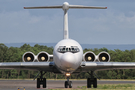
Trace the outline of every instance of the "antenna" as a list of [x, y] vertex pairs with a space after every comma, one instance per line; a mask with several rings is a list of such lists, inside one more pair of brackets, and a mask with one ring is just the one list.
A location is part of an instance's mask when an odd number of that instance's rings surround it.
[[107, 9], [107, 7], [98, 7], [90, 6], [76, 5], [69, 5], [69, 3], [68, 2], [64, 2], [63, 5], [55, 6], [47, 6], [33, 7], [24, 7], [24, 9], [48, 9], [61, 8], [64, 10], [64, 28], [63, 26], [64, 30], [63, 33], [64, 31], [64, 37], [62, 38], [67, 39], [69, 38], [68, 31], [68, 12], [67, 12], [69, 8], [74, 9]]

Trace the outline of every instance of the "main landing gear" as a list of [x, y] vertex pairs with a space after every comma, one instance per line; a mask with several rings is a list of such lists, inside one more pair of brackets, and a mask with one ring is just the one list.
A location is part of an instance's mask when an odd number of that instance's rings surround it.
[[72, 81], [69, 81], [70, 73], [66, 73], [67, 79], [67, 81], [65, 81], [65, 88], [69, 88], [67, 87], [72, 88]]
[[91, 73], [87, 73], [91, 76], [91, 78], [87, 78], [87, 88], [91, 88], [91, 85], [93, 85], [93, 88], [97, 88], [97, 78], [94, 78], [93, 73], [95, 72], [91, 71]]
[[43, 88], [46, 88], [46, 78], [43, 78], [43, 75], [47, 72], [43, 73], [43, 71], [40, 71], [40, 75], [41, 73], [40, 78], [37, 78], [37, 88], [40, 88], [40, 85], [43, 85]]
[[[97, 78], [94, 78], [93, 72], [94, 73], [92, 70], [90, 74], [88, 71], [88, 73], [91, 77], [92, 78], [87, 78], [87, 88], [91, 88], [91, 85], [93, 85], [93, 88], [97, 88]], [[40, 88], [40, 85], [43, 85], [43, 88], [46, 88], [46, 78], [43, 78], [43, 76], [46, 72], [43, 73], [43, 71], [40, 71], [40, 72], [35, 78], [40, 74], [40, 78], [37, 78], [37, 88]], [[68, 73], [66, 75], [67, 77], [67, 81], [65, 81], [65, 88], [72, 88], [72, 81], [69, 81], [70, 73]]]

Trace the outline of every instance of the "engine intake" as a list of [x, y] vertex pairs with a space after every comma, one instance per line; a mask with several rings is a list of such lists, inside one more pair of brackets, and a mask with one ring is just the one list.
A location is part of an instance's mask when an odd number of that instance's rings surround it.
[[101, 62], [109, 62], [110, 60], [110, 55], [106, 52], [100, 52], [98, 55], [98, 60]]
[[96, 60], [96, 56], [93, 52], [89, 51], [85, 53], [83, 59], [86, 61], [90, 62], [94, 62]]
[[49, 60], [50, 60], [49, 54], [46, 52], [43, 51], [39, 53], [38, 52], [37, 59], [39, 62], [46, 62]]
[[27, 52], [25, 53], [24, 53], [22, 58], [23, 60], [23, 62], [33, 62], [35, 59], [35, 55], [31, 52]]

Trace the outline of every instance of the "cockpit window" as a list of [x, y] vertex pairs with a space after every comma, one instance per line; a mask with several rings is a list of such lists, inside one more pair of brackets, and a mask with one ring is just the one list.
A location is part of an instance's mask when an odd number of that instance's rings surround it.
[[63, 53], [69, 52], [76, 53], [80, 51], [78, 47], [76, 46], [67, 47], [65, 46], [60, 46], [57, 50], [58, 52]]
[[65, 48], [63, 48], [62, 51], [65, 51]]
[[71, 52], [71, 48], [69, 48], [69, 52]]
[[68, 48], [66, 48], [66, 52], [68, 52]]

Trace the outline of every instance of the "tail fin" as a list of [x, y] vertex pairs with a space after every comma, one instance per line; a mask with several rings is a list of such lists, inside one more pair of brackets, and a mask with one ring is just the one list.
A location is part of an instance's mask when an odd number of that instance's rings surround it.
[[24, 9], [48, 9], [61, 8], [64, 10], [64, 39], [68, 39], [68, 12], [67, 14], [68, 9], [107, 9], [107, 7], [98, 7], [90, 6], [76, 5], [69, 5], [69, 3], [68, 2], [64, 2], [63, 5], [57, 6], [47, 6], [33, 7], [24, 7]]

